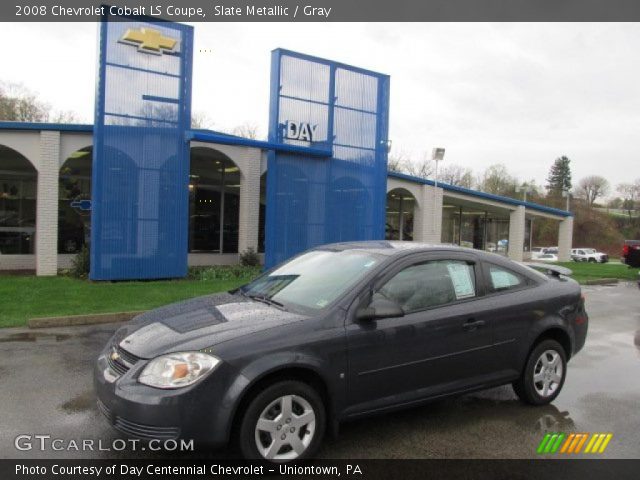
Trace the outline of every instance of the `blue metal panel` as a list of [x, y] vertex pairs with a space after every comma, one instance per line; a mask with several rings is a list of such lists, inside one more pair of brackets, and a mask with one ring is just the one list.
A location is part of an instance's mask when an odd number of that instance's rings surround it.
[[189, 150], [185, 135], [190, 126], [191, 80], [193, 28], [185, 25], [137, 18], [127, 19], [105, 16], [101, 25], [99, 77], [97, 86], [93, 157], [92, 200], [91, 264], [90, 277], [95, 280], [114, 280], [183, 277], [187, 271]]
[[[266, 247], [265, 263], [268, 268], [308, 248], [328, 242], [375, 239], [384, 239], [386, 186], [389, 86], [389, 76], [327, 60], [280, 49], [272, 52], [269, 143], [332, 152], [328, 159], [314, 157], [307, 152], [285, 152], [282, 148], [269, 151], [267, 178]], [[313, 135], [303, 135], [312, 131]]]
[[0, 130], [26, 130], [49, 131], [74, 132], [93, 132], [93, 125], [85, 124], [71, 124], [49, 123], [25, 122], [0, 121]]

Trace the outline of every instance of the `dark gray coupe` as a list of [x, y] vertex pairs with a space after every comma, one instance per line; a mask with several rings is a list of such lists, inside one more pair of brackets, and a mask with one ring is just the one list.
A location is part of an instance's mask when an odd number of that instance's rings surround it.
[[337, 432], [340, 421], [415, 405], [434, 399], [511, 383], [521, 400], [539, 406], [553, 401], [562, 389], [569, 359], [584, 346], [588, 322], [579, 284], [546, 264], [543, 273], [491, 253], [449, 246], [379, 241], [328, 245], [310, 250], [267, 272], [249, 284], [229, 293], [204, 296], [144, 313], [116, 332], [96, 361], [95, 381], [100, 407], [114, 427], [134, 437], [167, 439], [180, 437], [220, 445], [235, 441], [245, 457], [281, 462], [313, 456], [327, 430]]

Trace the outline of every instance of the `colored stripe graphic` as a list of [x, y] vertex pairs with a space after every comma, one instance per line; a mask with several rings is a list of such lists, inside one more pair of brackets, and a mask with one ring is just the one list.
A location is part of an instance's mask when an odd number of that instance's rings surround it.
[[603, 453], [606, 449], [613, 436], [613, 433], [596, 433], [592, 434], [586, 433], [573, 433], [569, 434], [561, 433], [547, 433], [543, 438], [536, 450], [537, 454], [551, 454], [558, 453], [562, 454], [597, 453]]
[[549, 433], [544, 436], [537, 449], [537, 453], [541, 455], [544, 451], [545, 447], [547, 443], [551, 437], [551, 433], [550, 435]]

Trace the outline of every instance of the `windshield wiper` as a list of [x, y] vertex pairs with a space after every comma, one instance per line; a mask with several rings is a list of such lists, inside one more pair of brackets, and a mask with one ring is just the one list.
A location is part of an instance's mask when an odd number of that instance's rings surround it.
[[253, 300], [273, 306], [277, 307], [283, 310], [286, 310], [283, 304], [270, 298], [265, 296], [266, 295], [252, 295], [242, 291], [242, 295]]

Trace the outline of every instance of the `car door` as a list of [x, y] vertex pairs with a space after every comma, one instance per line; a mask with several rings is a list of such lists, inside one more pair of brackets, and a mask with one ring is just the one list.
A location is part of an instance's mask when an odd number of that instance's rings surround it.
[[498, 369], [496, 373], [506, 378], [519, 376], [519, 366], [520, 350], [532, 326], [544, 313], [543, 305], [538, 297], [531, 289], [537, 286], [536, 282], [527, 276], [504, 265], [500, 265], [489, 262], [482, 262], [481, 266], [485, 281], [485, 301], [492, 305], [491, 315], [494, 346], [492, 350], [498, 363]]
[[[478, 318], [475, 301], [482, 296], [482, 285], [474, 254], [449, 253], [445, 255], [434, 254], [410, 258], [383, 274], [350, 307], [346, 328], [349, 364], [348, 375], [348, 413], [378, 409], [393, 404], [408, 403], [426, 397], [463, 389], [496, 367], [491, 356], [492, 335], [486, 316]], [[404, 309], [405, 315], [401, 317], [355, 321], [355, 311], [370, 304], [379, 295], [395, 301]]]

